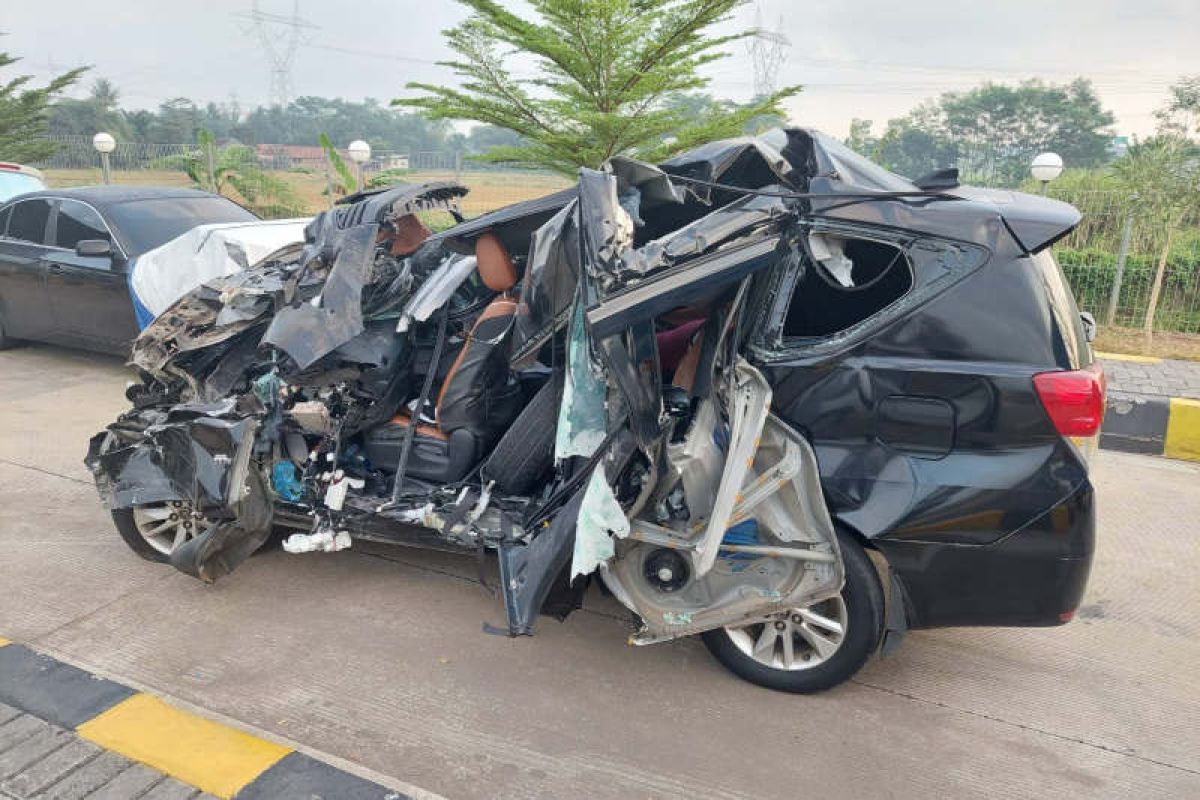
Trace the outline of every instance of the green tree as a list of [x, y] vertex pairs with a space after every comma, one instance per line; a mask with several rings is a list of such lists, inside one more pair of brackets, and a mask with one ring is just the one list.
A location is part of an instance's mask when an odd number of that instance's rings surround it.
[[253, 148], [238, 143], [219, 147], [210, 131], [202, 128], [197, 131], [197, 148], [174, 160], [198, 188], [227, 196], [231, 196], [259, 215], [266, 217], [287, 217], [301, 214], [301, 206], [290, 186], [281, 179], [264, 171], [259, 163]]
[[[21, 162], [35, 162], [48, 157], [55, 151], [56, 145], [45, 138], [49, 113], [49, 106], [55, 96], [78, 80], [87, 68], [79, 68], [55, 77], [42, 88], [31, 87], [32, 75], [18, 75], [6, 80], [0, 79], [0, 159]], [[0, 52], [0, 70], [10, 67], [21, 59], [6, 52]]]
[[1027, 175], [1030, 161], [1039, 152], [1050, 150], [1059, 153], [1070, 168], [1090, 168], [1108, 162], [1114, 116], [1102, 106], [1090, 82], [1082, 78], [1060, 86], [1032, 80], [1013, 85], [986, 83], [969, 91], [946, 93], [936, 100], [924, 102], [907, 115], [890, 121], [875, 147], [874, 157], [887, 168], [913, 178], [938, 168], [957, 165], [966, 180], [1015, 186]]
[[1170, 87], [1170, 98], [1165, 107], [1156, 112], [1160, 129], [1165, 133], [1172, 133], [1185, 137], [1200, 135], [1200, 74], [1182, 77]]
[[1154, 321], [1173, 244], [1186, 219], [1200, 214], [1200, 156], [1194, 143], [1180, 135], [1167, 131], [1145, 142], [1135, 143], [1113, 167], [1114, 175], [1126, 190], [1137, 195], [1136, 211], [1157, 230], [1156, 240], [1161, 246], [1159, 258], [1147, 305], [1144, 329], [1147, 345], [1152, 341]]
[[120, 95], [116, 86], [109, 79], [99, 78], [93, 82], [88, 97], [84, 99], [62, 98], [50, 106], [48, 130], [51, 134], [91, 136], [100, 131], [110, 132], [119, 141], [127, 142], [134, 140], [134, 130], [120, 108]]
[[[763, 114], [782, 115], [780, 101], [801, 91], [793, 85], [730, 112], [723, 108], [691, 117], [666, 102], [672, 95], [699, 91], [709, 83], [699, 70], [728, 54], [722, 48], [749, 32], [713, 36], [711, 30], [727, 21], [742, 0], [530, 0], [534, 17], [522, 17], [493, 0], [458, 0], [473, 12], [464, 22], [444, 32], [457, 60], [447, 63], [462, 80], [458, 88], [411, 82], [406, 86], [426, 94], [393, 103], [424, 110], [433, 118], [472, 120], [505, 128], [525, 137], [525, 143], [493, 148], [486, 160], [538, 164], [572, 175], [580, 166], [596, 167], [614, 155], [627, 153], [654, 160], [709, 140], [740, 134], [748, 121]], [[509, 67], [515, 61], [533, 60], [535, 76], [518, 79]]]

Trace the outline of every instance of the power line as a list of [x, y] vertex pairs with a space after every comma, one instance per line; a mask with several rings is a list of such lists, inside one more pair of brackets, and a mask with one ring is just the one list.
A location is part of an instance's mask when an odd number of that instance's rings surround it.
[[299, 0], [294, 0], [292, 14], [288, 16], [261, 11], [259, 0], [252, 0], [249, 14], [235, 14], [234, 16], [252, 21], [253, 30], [269, 63], [269, 97], [272, 105], [286, 108], [292, 96], [292, 69], [304, 30], [317, 30], [318, 26], [300, 17]]
[[750, 35], [747, 41], [747, 50], [753, 65], [754, 93], [756, 97], [765, 97], [774, 93], [779, 69], [787, 58], [790, 42], [781, 30], [783, 21], [781, 17], [775, 30], [769, 30], [763, 26], [761, 4], [756, 6], [754, 27], [749, 31]]

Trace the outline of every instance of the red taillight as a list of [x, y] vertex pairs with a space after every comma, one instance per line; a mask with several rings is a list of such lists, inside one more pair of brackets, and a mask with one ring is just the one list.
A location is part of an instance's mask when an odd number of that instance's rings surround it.
[[1057, 431], [1063, 436], [1078, 437], [1088, 437], [1096, 435], [1100, 429], [1104, 413], [1106, 384], [1104, 374], [1098, 363], [1080, 370], [1047, 372], [1034, 375], [1033, 380], [1040, 399]]

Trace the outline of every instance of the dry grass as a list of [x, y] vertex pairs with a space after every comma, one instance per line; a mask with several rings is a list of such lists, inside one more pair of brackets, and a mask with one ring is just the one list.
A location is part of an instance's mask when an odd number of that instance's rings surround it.
[[1156, 332], [1150, 345], [1145, 342], [1144, 332], [1140, 329], [1113, 327], [1101, 327], [1093, 344], [1097, 351], [1137, 355], [1200, 361], [1200, 335], [1165, 332]]
[[[462, 202], [462, 210], [469, 218], [506, 205], [542, 196], [569, 186], [571, 182], [560, 176], [524, 171], [499, 171], [495, 172], [465, 172], [456, 178], [472, 190]], [[314, 214], [328, 207], [324, 175], [313, 172], [275, 172], [271, 174], [285, 181], [295, 194], [299, 206], [309, 214]], [[180, 187], [192, 185], [184, 173], [170, 170], [113, 171], [113, 183], [125, 185], [150, 185]], [[101, 173], [98, 169], [52, 169], [44, 171], [49, 185], [55, 187], [94, 185], [101, 182]], [[413, 172], [403, 177], [405, 181], [417, 183], [434, 180], [455, 180], [454, 172]]]

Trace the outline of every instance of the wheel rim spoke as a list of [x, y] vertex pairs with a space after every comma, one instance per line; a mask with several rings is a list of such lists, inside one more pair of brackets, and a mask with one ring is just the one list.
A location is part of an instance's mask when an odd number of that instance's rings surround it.
[[839, 648], [840, 640], [836, 641], [823, 635], [805, 622], [795, 628], [798, 633], [813, 649], [822, 660], [829, 658]]
[[776, 640], [778, 637], [778, 633], [775, 629], [772, 622], [769, 621], [763, 625], [763, 629], [755, 643], [753, 651], [755, 656], [761, 660], [765, 659], [770, 660], [774, 653]]
[[809, 626], [826, 631], [840, 638], [844, 633], [844, 627], [840, 622], [818, 613], [809, 608], [797, 609], [797, 613]]
[[847, 626], [847, 610], [844, 600], [839, 596], [800, 608], [794, 608], [783, 614], [724, 628], [730, 640], [739, 651], [763, 665], [771, 668], [790, 671], [812, 668], [824, 663], [838, 651], [844, 642]]

